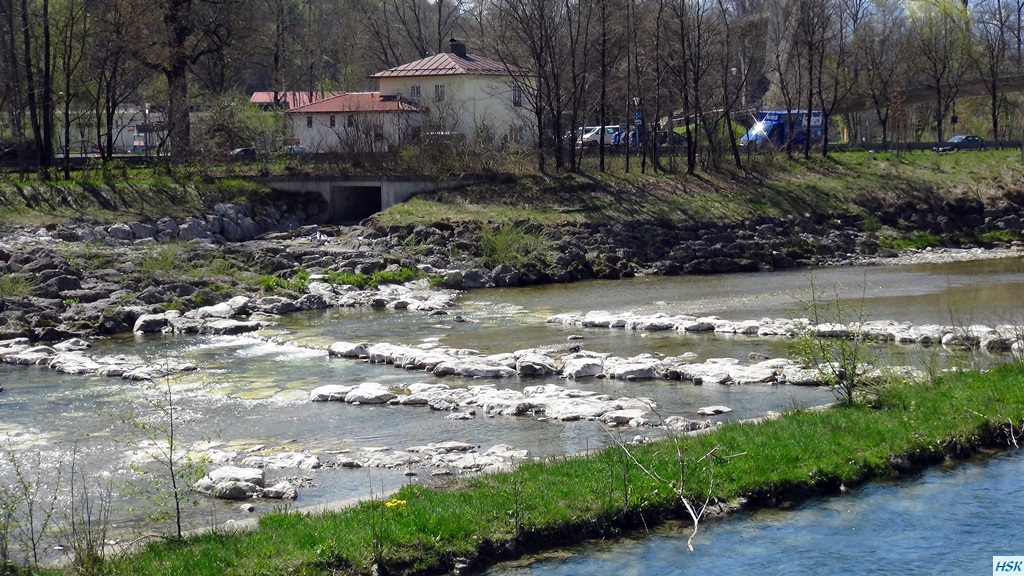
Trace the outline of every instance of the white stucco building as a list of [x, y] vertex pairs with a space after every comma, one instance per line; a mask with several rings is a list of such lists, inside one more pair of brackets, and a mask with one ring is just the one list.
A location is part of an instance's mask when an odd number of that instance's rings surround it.
[[535, 118], [529, 101], [524, 91], [530, 87], [533, 77], [521, 70], [492, 59], [467, 53], [465, 44], [452, 39], [448, 51], [377, 73], [370, 77], [378, 80], [380, 93], [419, 104], [427, 111], [422, 120], [422, 133], [460, 133], [470, 142], [481, 144], [489, 142], [498, 145], [513, 142], [530, 147], [535, 141]]
[[418, 135], [424, 109], [417, 104], [393, 95], [376, 92], [357, 92], [340, 94], [289, 109], [286, 113], [291, 125], [292, 142], [306, 147], [313, 153], [335, 152], [340, 153], [381, 152], [414, 140]]

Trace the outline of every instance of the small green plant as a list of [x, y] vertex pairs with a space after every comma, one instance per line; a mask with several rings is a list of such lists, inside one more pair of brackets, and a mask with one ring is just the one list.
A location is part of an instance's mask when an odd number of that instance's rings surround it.
[[70, 486], [64, 520], [58, 527], [59, 539], [72, 573], [78, 576], [101, 576], [104, 572], [104, 567], [106, 556], [107, 534], [111, 526], [111, 515], [114, 492], [112, 480], [106, 479], [98, 479], [93, 482], [83, 469], [77, 465], [77, 443], [72, 453], [71, 462]]
[[980, 233], [976, 233], [971, 236], [963, 238], [968, 241], [975, 241], [984, 244], [990, 244], [998, 242], [1007, 243], [1011, 243], [1022, 239], [1021, 233], [1010, 230], [994, 230], [988, 232]]
[[281, 291], [286, 291], [298, 293], [306, 293], [310, 279], [310, 274], [301, 266], [298, 271], [289, 280], [268, 274], [261, 275], [257, 279], [257, 284], [263, 292], [270, 293], [275, 293]]
[[514, 224], [504, 224], [495, 228], [488, 227], [483, 230], [480, 241], [480, 260], [485, 267], [492, 268], [504, 263], [519, 265], [534, 255], [549, 251], [548, 241], [537, 232], [531, 231], [527, 226]]
[[915, 232], [908, 236], [883, 236], [880, 240], [880, 245], [898, 250], [917, 249], [922, 249], [930, 247], [941, 247], [943, 243], [942, 239], [937, 236], [923, 232]]
[[879, 232], [882, 228], [882, 222], [873, 214], [865, 214], [860, 224], [860, 227], [863, 232]]
[[177, 428], [179, 417], [170, 378], [166, 376], [163, 386], [157, 386], [152, 390], [158, 395], [151, 404], [151, 413], [146, 415], [128, 414], [121, 419], [133, 432], [129, 437], [129, 445], [147, 458], [158, 470], [139, 461], [130, 466], [137, 475], [150, 477], [157, 488], [156, 492], [146, 491], [138, 484], [129, 486], [128, 490], [149, 498], [154, 506], [149, 516], [155, 521], [173, 520], [176, 539], [181, 540], [184, 534], [183, 525], [184, 507], [190, 503], [194, 505], [198, 503], [191, 486], [206, 474], [207, 459], [187, 453], [183, 446]]
[[183, 252], [183, 248], [181, 244], [177, 243], [160, 244], [147, 251], [139, 265], [139, 270], [145, 274], [152, 275], [158, 273], [180, 273], [180, 266], [179, 257]]
[[[55, 518], [63, 477], [61, 465], [48, 469], [43, 463], [41, 453], [36, 452], [32, 460], [17, 452], [9, 441], [0, 451], [4, 464], [0, 478], [0, 574], [7, 574], [9, 569], [17, 565], [28, 568], [27, 574], [33, 574], [40, 563], [40, 556], [44, 549], [45, 540], [55, 524]], [[20, 574], [15, 568], [10, 574]]]
[[419, 270], [410, 268], [402, 268], [397, 271], [378, 271], [370, 275], [352, 272], [336, 272], [328, 270], [325, 276], [326, 282], [336, 285], [348, 285], [360, 288], [375, 288], [382, 284], [402, 284], [420, 278], [423, 274]]
[[15, 298], [29, 296], [36, 284], [28, 277], [16, 275], [0, 275], [0, 298], [10, 297]]
[[827, 301], [823, 292], [819, 290], [812, 275], [811, 280], [811, 296], [806, 305], [810, 314], [810, 324], [797, 342], [797, 347], [805, 364], [817, 369], [826, 383], [830, 385], [838, 401], [847, 406], [851, 405], [866, 391], [862, 389], [867, 379], [866, 372], [870, 365], [871, 356], [869, 346], [861, 327], [868, 317], [865, 307], [865, 298], [861, 298], [859, 306], [851, 307], [840, 298], [838, 288], [834, 288], [832, 298]]

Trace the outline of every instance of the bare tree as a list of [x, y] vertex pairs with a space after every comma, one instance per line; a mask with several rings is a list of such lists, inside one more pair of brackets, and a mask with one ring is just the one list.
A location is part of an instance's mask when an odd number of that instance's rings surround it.
[[831, 17], [818, 56], [820, 68], [816, 93], [818, 98], [819, 108], [822, 112], [823, 135], [822, 144], [822, 155], [827, 157], [829, 150], [829, 121], [837, 108], [841, 104], [852, 94], [858, 82], [859, 68], [856, 64], [854, 41], [860, 34], [860, 28], [869, 9], [869, 0], [830, 0]]
[[55, 30], [57, 38], [57, 62], [61, 77], [61, 83], [63, 145], [62, 154], [64, 179], [70, 179], [71, 130], [72, 122], [72, 107], [80, 73], [86, 58], [90, 29], [90, 23], [84, 0], [64, 0], [55, 19]]
[[936, 136], [940, 142], [944, 139], [944, 121], [959, 93], [961, 84], [969, 69], [968, 60], [967, 13], [959, 2], [946, 0], [928, 8], [924, 14], [914, 20], [916, 26], [913, 34], [914, 48], [921, 80], [932, 90]]
[[231, 31], [228, 21], [229, 9], [241, 0], [122, 0], [130, 19], [135, 25], [136, 32], [125, 39], [138, 39], [129, 43], [133, 56], [147, 67], [163, 75], [167, 85], [167, 113], [168, 132], [172, 143], [172, 154], [181, 157], [189, 154], [191, 149], [189, 91], [189, 68], [209, 54], [222, 50], [231, 39]]
[[492, 6], [494, 17], [494, 48], [500, 60], [510, 67], [520, 65], [534, 73], [535, 85], [527, 92], [536, 116], [538, 139], [538, 168], [544, 171], [548, 156], [553, 156], [556, 170], [561, 170], [573, 167], [577, 123], [581, 116], [581, 109], [588, 80], [587, 55], [593, 37], [591, 28], [595, 14], [592, 5], [571, 0], [496, 0]]
[[902, 2], [895, 0], [884, 0], [875, 4], [875, 10], [869, 13], [867, 20], [861, 28], [861, 33], [855, 39], [864, 68], [862, 80], [880, 126], [883, 146], [887, 148], [889, 140], [889, 123], [892, 106], [891, 97], [901, 82], [905, 81], [904, 69], [907, 61], [903, 47], [906, 42], [906, 17]]
[[1012, 15], [1002, 0], [984, 0], [975, 8], [974, 31], [974, 38], [971, 44], [971, 59], [980, 81], [984, 86], [988, 100], [993, 140], [1002, 140], [999, 130], [999, 103], [1005, 77], [1009, 70], [1009, 44]]

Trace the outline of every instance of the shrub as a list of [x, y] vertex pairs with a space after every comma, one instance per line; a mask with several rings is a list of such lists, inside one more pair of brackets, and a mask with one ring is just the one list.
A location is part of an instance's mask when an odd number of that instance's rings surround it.
[[531, 231], [524, 225], [510, 224], [504, 224], [496, 228], [485, 228], [482, 234], [480, 242], [480, 260], [485, 267], [492, 268], [504, 263], [516, 265], [522, 264], [536, 254], [548, 251], [548, 242], [539, 233]]

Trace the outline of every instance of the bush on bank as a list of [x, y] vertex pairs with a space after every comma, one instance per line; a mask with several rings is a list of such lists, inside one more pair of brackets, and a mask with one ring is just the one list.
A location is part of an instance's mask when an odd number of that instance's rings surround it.
[[946, 374], [927, 384], [896, 383], [869, 403], [820, 411], [793, 411], [780, 418], [756, 424], [730, 423], [713, 433], [621, 449], [612, 447], [587, 456], [523, 463], [512, 472], [462, 480], [455, 486], [438, 489], [409, 484], [386, 502], [379, 498], [346, 510], [314, 516], [284, 512], [266, 515], [255, 532], [199, 535], [182, 543], [158, 542], [107, 565], [109, 574], [253, 575], [351, 573], [435, 574], [450, 571], [458, 564], [483, 565], [544, 549], [617, 534], [621, 530], [653, 526], [668, 519], [687, 517], [671, 485], [683, 478], [684, 495], [694, 502], [745, 502], [757, 506], [783, 506], [814, 495], [836, 493], [842, 486], [912, 472], [948, 458], [962, 458], [983, 449], [1015, 446], [1024, 435], [1024, 366], [1013, 363], [986, 373]]

